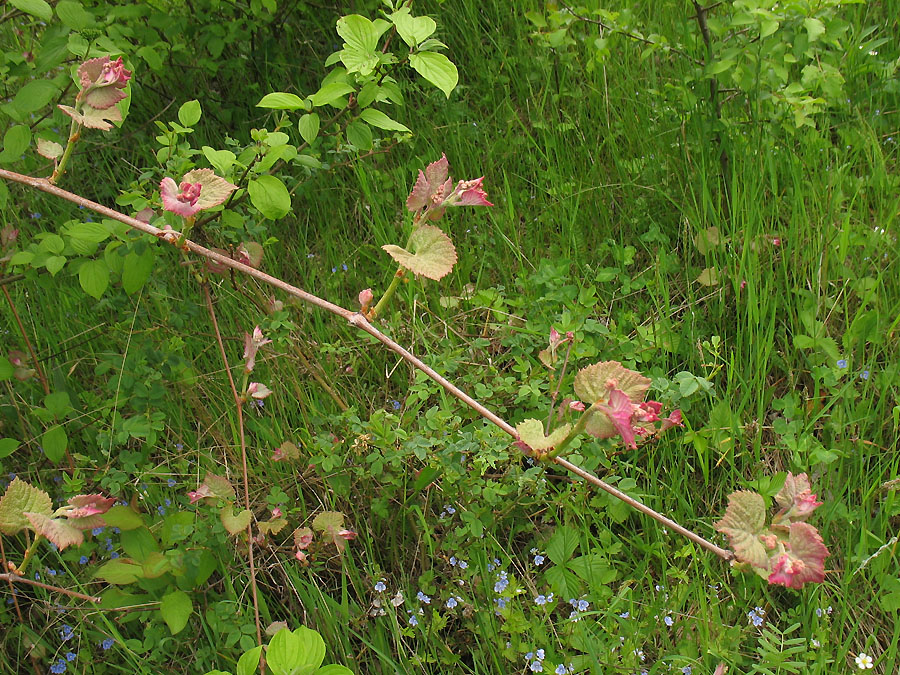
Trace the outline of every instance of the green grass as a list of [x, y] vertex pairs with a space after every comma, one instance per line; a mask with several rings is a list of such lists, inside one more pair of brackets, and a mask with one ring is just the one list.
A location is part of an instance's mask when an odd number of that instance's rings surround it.
[[[730, 140], [730, 198], [725, 197], [713, 135], [701, 115], [684, 116], [657, 93], [685, 73], [678, 59], [640, 59], [641, 45], [625, 42], [603, 68], [588, 69], [586, 51], [549, 51], [534, 44], [524, 14], [530, 3], [462, 3], [432, 7], [462, 82], [448, 102], [436, 91], [417, 86], [396, 118], [417, 132], [411, 142], [383, 155], [313, 177], [299, 186], [290, 215], [270, 227], [265, 271], [350, 308], [362, 288], [384, 291], [395, 268], [380, 246], [403, 241], [404, 201], [418, 168], [446, 153], [455, 179], [483, 175], [494, 209], [454, 212], [444, 220], [461, 258], [446, 280], [403, 285], [383, 323], [388, 333], [512, 422], [547, 415], [547, 379], [537, 358], [551, 326], [577, 333], [571, 369], [614, 358], [668, 383], [682, 370], [710, 380], [713, 392], [680, 398], [676, 385], [661, 394], [683, 407], [687, 427], [631, 453], [586, 440], [575, 450], [586, 467], [710, 539], [729, 493], [779, 471], [809, 472], [825, 505], [813, 517], [831, 551], [825, 583], [799, 592], [768, 586], [576, 481], [523, 463], [505, 437], [369, 340], [319, 311], [289, 306], [291, 327], [265, 356], [257, 374], [276, 391], [260, 413], [247, 412], [251, 497], [259, 521], [280, 503], [291, 524], [257, 553], [263, 620], [311, 625], [325, 636], [331, 659], [361, 673], [526, 673], [525, 653], [543, 647], [551, 664], [575, 662], [579, 672], [710, 672], [723, 661], [735, 672], [850, 673], [859, 651], [875, 656], [879, 674], [898, 669], [897, 516], [900, 294], [897, 254], [897, 172], [898, 96], [864, 84], [872, 77], [850, 48], [845, 69], [851, 112], [826, 115], [827, 133], [789, 133], [754, 124]], [[112, 485], [153, 517], [165, 498], [180, 509], [208, 471], [240, 478], [235, 412], [200, 292], [167, 251], [141, 294], [108, 293], [99, 303], [86, 298], [68, 273], [16, 283], [9, 289], [55, 390], [80, 401], [72, 450], [78, 468], [61, 479], [92, 492]], [[244, 543], [219, 537], [210, 582], [191, 594], [196, 611], [186, 632], [172, 639], [156, 614], [142, 609], [106, 613], [79, 604], [61, 619], [52, 609], [61, 597], [30, 590], [24, 627], [3, 601], [0, 672], [27, 672], [29, 643], [41, 664], [52, 662], [63, 621], [79, 628], [79, 665], [86, 673], [233, 670], [242, 643], [255, 640]], [[251, 91], [228, 81], [224, 96], [244, 125], [233, 129], [206, 119], [193, 143], [223, 147], [225, 133], [242, 136], [264, 122], [252, 105], [267, 91], [314, 89], [317, 73], [268, 48]], [[578, 623], [568, 623], [567, 597], [552, 614], [532, 600], [549, 592], [547, 573], [557, 562], [533, 563], [561, 528], [571, 528], [581, 555], [598, 554], [596, 579], [581, 589], [591, 606]], [[28, 441], [25, 449], [0, 461], [0, 468], [54, 490], [61, 470], [36, 455], [42, 425], [31, 413], [44, 396], [35, 381], [5, 385], [1, 434]], [[108, 198], [154, 164], [150, 126], [127, 148], [106, 147], [76, 158], [69, 186]], [[340, 510], [359, 535], [341, 555], [324, 550], [305, 568], [292, 558], [290, 531], [323, 510]], [[240, 335], [264, 319], [258, 308], [224, 279], [216, 283], [217, 315], [233, 360], [240, 356]], [[109, 448], [114, 415], [163, 413], [156, 442]], [[21, 227], [24, 241], [45, 229], [68, 207], [28, 193], [28, 207], [2, 217]], [[90, 593], [104, 589], [73, 556], [44, 550], [36, 569], [66, 567], [65, 586]], [[203, 85], [175, 92], [142, 91], [128, 124], [149, 120], [168, 97], [204, 99]], [[521, 591], [500, 617], [494, 614], [495, 557]], [[887, 36], [897, 22], [872, 5], [845, 10], [852, 27], [881, 23]], [[306, 372], [292, 345], [297, 345], [352, 410], [345, 414]], [[302, 461], [288, 465], [268, 459], [285, 439], [301, 446]], [[823, 347], [805, 348], [798, 336], [830, 339], [849, 366], [841, 370]], [[23, 346], [6, 304], [0, 322], [10, 349]], [[716, 226], [724, 245], [703, 254], [695, 237]], [[666, 5], [653, 19], [662, 27], [685, 21], [683, 10]], [[419, 590], [433, 598], [414, 629], [407, 624]], [[311, 44], [332, 42], [330, 21], [308, 28]], [[705, 287], [695, 280], [709, 266], [720, 271], [720, 283]], [[764, 629], [749, 624], [747, 613], [758, 605], [766, 610]], [[24, 543], [5, 537], [5, 556], [18, 559]], [[95, 647], [107, 635], [118, 641], [109, 653]], [[439, 470], [430, 484], [416, 482], [429, 467]], [[406, 601], [396, 611], [388, 600], [400, 590]], [[716, 335], [722, 345], [712, 353], [701, 346]], [[106, 556], [97, 537], [92, 566]], [[451, 555], [468, 561], [466, 571], [449, 563]]]

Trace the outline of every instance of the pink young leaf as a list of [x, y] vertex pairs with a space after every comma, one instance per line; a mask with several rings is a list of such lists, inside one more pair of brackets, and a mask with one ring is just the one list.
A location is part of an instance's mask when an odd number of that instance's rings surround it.
[[85, 107], [106, 111], [111, 108], [117, 103], [128, 96], [125, 92], [114, 86], [100, 85], [91, 87], [84, 92], [83, 100]]
[[662, 420], [662, 423], [660, 427], [660, 432], [664, 431], [675, 426], [683, 427], [683, 421], [680, 409], [676, 409], [666, 418]]
[[767, 569], [769, 561], [769, 550], [762, 539], [771, 534], [765, 527], [765, 505], [763, 497], [757, 493], [749, 491], [736, 491], [729, 496], [726, 512], [723, 518], [715, 524], [715, 529], [727, 535], [732, 549], [738, 561], [747, 563], [757, 568]]
[[67, 518], [82, 518], [98, 514], [106, 513], [115, 503], [115, 498], [111, 497], [107, 498], [97, 494], [91, 495], [78, 495], [71, 498], [68, 501], [72, 508], [66, 510], [64, 514]]
[[212, 498], [221, 499], [228, 502], [234, 502], [236, 498], [236, 494], [234, 489], [230, 482], [225, 478], [211, 473], [207, 473], [203, 482], [196, 491], [188, 492], [191, 504], [205, 498]]
[[816, 500], [816, 495], [811, 493], [811, 486], [806, 473], [795, 476], [789, 472], [782, 488], [775, 497], [776, 501], [782, 510], [776, 518], [778, 522], [789, 521], [805, 521], [814, 510], [824, 503]]
[[409, 211], [418, 211], [425, 207], [434, 205], [434, 196], [439, 194], [442, 203], [445, 189], [449, 195], [449, 162], [443, 152], [441, 159], [429, 164], [424, 172], [420, 171], [415, 185], [407, 200], [407, 207]]
[[258, 400], [263, 400], [273, 393], [263, 384], [256, 382], [251, 382], [248, 386], [247, 392], [251, 398]]
[[244, 334], [244, 352], [243, 357], [246, 362], [244, 367], [246, 373], [252, 372], [255, 367], [255, 360], [259, 348], [273, 341], [265, 338], [259, 326], [256, 326], [251, 334]]
[[160, 182], [160, 190], [164, 209], [185, 217], [191, 217], [201, 210], [208, 209], [222, 204], [237, 187], [226, 180], [218, 176], [210, 169], [198, 169], [189, 172], [183, 176], [181, 181], [177, 186], [173, 179], [166, 177]]
[[[595, 404], [596, 413], [592, 417], [599, 417], [598, 413], [606, 416], [615, 433], [603, 437], [610, 437], [614, 435], [620, 435], [628, 448], [636, 449], [635, 430], [632, 420], [639, 407], [632, 403], [624, 392], [616, 388], [611, 391], [609, 397], [609, 403], [603, 403]], [[600, 427], [596, 426], [592, 428], [596, 430]], [[586, 429], [591, 432], [587, 424]]]
[[255, 269], [258, 268], [262, 261], [264, 253], [262, 245], [256, 242], [250, 241], [245, 241], [240, 244], [236, 252], [238, 261]]
[[341, 538], [345, 540], [353, 540], [357, 538], [357, 533], [354, 531], [346, 529], [342, 529], [337, 532], [336, 536]]
[[306, 550], [311, 544], [314, 537], [314, 531], [307, 527], [302, 527], [294, 530], [294, 543], [298, 550]]
[[374, 299], [373, 291], [369, 288], [367, 288], [360, 292], [358, 296], [358, 300], [360, 304], [360, 311], [365, 312], [369, 307]]
[[300, 455], [299, 449], [293, 442], [285, 441], [275, 450], [271, 458], [272, 460], [276, 462], [284, 460], [292, 460], [299, 459]]
[[54, 160], [59, 158], [63, 154], [64, 150], [62, 146], [58, 143], [41, 138], [37, 138], [37, 153], [48, 159]]
[[813, 526], [802, 522], [791, 523], [789, 546], [789, 550], [777, 558], [772, 566], [772, 571], [768, 578], [769, 583], [799, 589], [806, 583], [820, 583], [824, 581], [824, 560], [828, 555], [828, 551], [824, 544], [821, 536]]
[[460, 181], [455, 190], [456, 198], [449, 200], [449, 206], [494, 206], [487, 200], [487, 196], [482, 187], [484, 176], [468, 181]]
[[61, 105], [57, 105], [59, 109], [78, 123], [87, 128], [97, 129], [106, 131], [112, 129], [113, 123], [122, 121], [121, 113], [118, 108], [112, 107], [105, 110], [99, 110], [86, 105], [82, 113], [69, 106]]
[[650, 379], [635, 371], [629, 370], [616, 361], [606, 361], [597, 363], [583, 368], [577, 373], [574, 384], [574, 389], [580, 400], [592, 403], [600, 401], [608, 401], [609, 395], [612, 389], [619, 389], [626, 394], [629, 399], [636, 404], [642, 401], [651, 383]]
[[115, 61], [110, 61], [108, 54], [107, 56], [91, 59], [82, 63], [79, 68], [78, 72], [81, 88], [85, 89], [94, 84], [112, 86], [118, 88], [124, 88], [131, 76], [131, 71], [126, 70], [121, 56]]

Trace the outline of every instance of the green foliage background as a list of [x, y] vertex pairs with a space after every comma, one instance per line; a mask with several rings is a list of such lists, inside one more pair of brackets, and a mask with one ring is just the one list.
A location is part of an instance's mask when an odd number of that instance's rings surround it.
[[[279, 172], [291, 190], [292, 211], [278, 220], [249, 217], [237, 227], [194, 231], [199, 240], [222, 247], [252, 237], [265, 245], [264, 270], [350, 308], [361, 289], [385, 290], [396, 268], [380, 247], [403, 241], [406, 198], [417, 171], [446, 152], [455, 178], [484, 177], [494, 208], [453, 213], [444, 219], [461, 261], [445, 280], [404, 284], [383, 323], [388, 333], [513, 423], [548, 414], [549, 378], [537, 357], [552, 327], [577, 334], [569, 369], [613, 358], [654, 378], [653, 397], [683, 410], [687, 426], [633, 452], [588, 440], [575, 449], [577, 462], [710, 539], [729, 492], [746, 487], [773, 496], [784, 471], [808, 472], [824, 504], [814, 518], [831, 552], [825, 584], [796, 593], [732, 571], [708, 554], [575, 480], [524, 461], [505, 438], [426, 379], [328, 315], [294, 304], [266, 314], [267, 290], [238, 279], [215, 277], [216, 306], [232, 365], [239, 362], [243, 333], [259, 323], [275, 342], [258, 369], [275, 394], [248, 415], [251, 499], [258, 522], [280, 507], [291, 525], [258, 549], [263, 621], [307, 625], [323, 633], [330, 660], [360, 672], [525, 672], [537, 649], [546, 650], [545, 673], [571, 663], [576, 672], [710, 672], [722, 661], [738, 672], [827, 673], [851, 671], [859, 651], [875, 656], [877, 673], [898, 669], [900, 586], [897, 577], [900, 279], [898, 272], [898, 21], [895, 3], [792, 3], [771, 42], [754, 38], [772, 6], [725, 2], [712, 11], [709, 45], [686, 3], [652, 2], [576, 8], [580, 22], [560, 4], [467, 1], [415, 4], [415, 12], [432, 15], [461, 80], [449, 98], [407, 70], [396, 75], [405, 103], [388, 109], [413, 135], [377, 133], [371, 152], [359, 150], [346, 133], [310, 167], [289, 166]], [[59, 496], [98, 491], [118, 497], [143, 513], [143, 526], [95, 536], [78, 551], [41, 549], [31, 571], [61, 586], [104, 596], [103, 610], [22, 585], [21, 618], [0, 588], [0, 672], [20, 673], [75, 653], [72, 673], [233, 671], [241, 652], [256, 644], [244, 541], [228, 536], [212, 508], [188, 506], [187, 494], [211, 471], [241, 483], [234, 408], [201, 294], [190, 272], [171, 254], [144, 242], [128, 263], [150, 263], [143, 285], [118, 276], [91, 298], [72, 263], [56, 271], [5, 267], [2, 287], [11, 297], [0, 312], [3, 352], [24, 347], [11, 305], [19, 311], [54, 393], [3, 371], [0, 423], [2, 475], [17, 474]], [[19, 124], [65, 141], [66, 122], [53, 107], [88, 41], [126, 54], [134, 70], [129, 115], [121, 129], [83, 136], [62, 186], [98, 202], [126, 209], [151, 196], [164, 172], [157, 122], [173, 123], [183, 102], [200, 100], [203, 115], [183, 137], [198, 166], [208, 166], [199, 148], [235, 149], [251, 142], [251, 129], [276, 129], [284, 113], [255, 106], [268, 92], [315, 93], [327, 71], [324, 60], [342, 44], [333, 28], [342, 14], [376, 15], [379, 3], [154, 3], [58, 2], [44, 19], [41, 0], [17, 0], [2, 7], [3, 131]], [[88, 219], [71, 205], [9, 184], [0, 224], [20, 228], [19, 248], [35, 243], [53, 255], [64, 222]], [[291, 532], [323, 511], [340, 511], [359, 536], [341, 554], [323, 545], [303, 567], [293, 557]], [[150, 580], [110, 587], [92, 576], [114, 551], [133, 559], [157, 553], [184, 565]], [[3, 167], [43, 177], [50, 169], [32, 149], [0, 155]], [[160, 607], [182, 606], [189, 600], [185, 632], [176, 631]], [[299, 460], [274, 463], [270, 455], [286, 440], [299, 446]], [[19, 561], [26, 541], [4, 536], [4, 556]], [[304, 143], [294, 117], [281, 129], [295, 146]], [[571, 622], [569, 598], [587, 599], [591, 607]], [[802, 69], [810, 53], [824, 75], [818, 80]], [[762, 627], [747, 618], [755, 606], [766, 613]], [[497, 594], [500, 568], [510, 582]]]

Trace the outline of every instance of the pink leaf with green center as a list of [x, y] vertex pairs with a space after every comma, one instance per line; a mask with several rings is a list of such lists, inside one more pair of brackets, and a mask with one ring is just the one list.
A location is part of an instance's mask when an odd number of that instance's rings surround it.
[[25, 512], [23, 515], [27, 518], [35, 532], [43, 536], [62, 550], [71, 545], [80, 545], [83, 541], [82, 531], [72, 526], [64, 519], [51, 517], [42, 513]]
[[173, 179], [166, 177], [160, 182], [160, 190], [164, 209], [185, 217], [191, 217], [201, 210], [208, 209], [222, 204], [237, 187], [226, 180], [218, 176], [210, 169], [199, 169], [188, 172], [183, 177], [178, 186]]
[[322, 532], [339, 550], [343, 550], [345, 543], [345, 537], [340, 533], [345, 531], [344, 522], [344, 514], [341, 512], [328, 511], [318, 514], [314, 519], [312, 525], [314, 530]]
[[769, 583], [799, 589], [806, 583], [821, 583], [824, 579], [824, 561], [829, 553], [817, 529], [806, 523], [800, 522], [791, 524], [790, 533], [789, 550], [775, 559], [768, 577]]
[[31, 527], [30, 520], [25, 516], [26, 512], [35, 513], [49, 518], [53, 512], [52, 503], [49, 494], [16, 477], [9, 485], [0, 501], [0, 533], [10, 535], [17, 534], [20, 530]]
[[314, 538], [314, 532], [308, 527], [302, 527], [295, 530], [293, 534], [295, 546], [300, 550], [305, 550], [310, 546]]
[[251, 511], [244, 509], [235, 514], [233, 511], [233, 505], [229, 503], [224, 506], [220, 512], [220, 518], [225, 528], [230, 534], [234, 535], [247, 529], [250, 524], [252, 516]]
[[259, 326], [255, 326], [252, 335], [244, 333], [244, 352], [243, 357], [245, 360], [245, 372], [252, 372], [255, 367], [255, 360], [259, 348], [273, 341], [265, 338]]
[[516, 430], [519, 436], [520, 440], [527, 444], [532, 450], [541, 451], [556, 448], [568, 435], [571, 430], [571, 424], [566, 424], [554, 430], [549, 436], [545, 436], [542, 423], [538, 420], [534, 419], [528, 419], [516, 425]]
[[293, 442], [286, 441], [279, 446], [272, 455], [271, 460], [276, 462], [284, 460], [294, 460], [299, 459], [300, 455], [299, 449]]
[[230, 502], [234, 502], [236, 498], [236, 494], [234, 488], [226, 478], [209, 473], [208, 472], [203, 482], [196, 491], [192, 491], [188, 493], [189, 498], [191, 503], [207, 498], [221, 499]]
[[715, 524], [715, 529], [727, 535], [732, 549], [738, 561], [747, 563], [757, 568], [768, 569], [769, 557], [769, 550], [764, 542], [763, 538], [771, 534], [765, 526], [765, 504], [762, 496], [752, 491], [736, 491], [729, 496], [727, 509], [723, 518]]
[[246, 241], [241, 243], [237, 250], [237, 257], [238, 261], [256, 269], [262, 261], [264, 252], [261, 244], [251, 241]]
[[262, 400], [272, 394], [272, 391], [263, 384], [256, 382], [251, 382], [248, 386], [247, 392], [253, 399]]
[[131, 71], [126, 70], [121, 56], [115, 61], [110, 61], [110, 57], [108, 56], [91, 59], [82, 63], [79, 67], [78, 72], [81, 88], [84, 89], [93, 84], [111, 85], [120, 88], [125, 86], [131, 75]]
[[382, 247], [400, 265], [416, 274], [434, 280], [439, 280], [448, 274], [453, 268], [457, 260], [457, 253], [450, 238], [438, 228], [430, 225], [422, 225], [414, 230], [410, 238], [409, 246], [412, 252], [395, 245], [386, 245]]

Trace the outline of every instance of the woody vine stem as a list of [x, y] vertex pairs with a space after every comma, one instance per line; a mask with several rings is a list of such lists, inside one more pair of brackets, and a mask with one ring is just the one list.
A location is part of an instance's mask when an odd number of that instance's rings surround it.
[[[417, 357], [380, 331], [361, 314], [339, 306], [254, 268], [208, 249], [172, 231], [165, 231], [53, 185], [47, 180], [0, 169], [0, 178], [28, 186], [92, 210], [103, 216], [122, 222], [132, 228], [154, 236], [173, 245], [249, 276], [342, 318], [355, 327], [369, 334], [441, 386], [449, 393], [457, 398], [516, 440], [520, 438], [514, 427], [438, 373]], [[547, 459], [619, 499], [668, 528], [683, 535], [698, 545], [728, 562], [734, 558], [734, 553], [720, 547], [605, 482], [596, 476], [556, 455]]]

